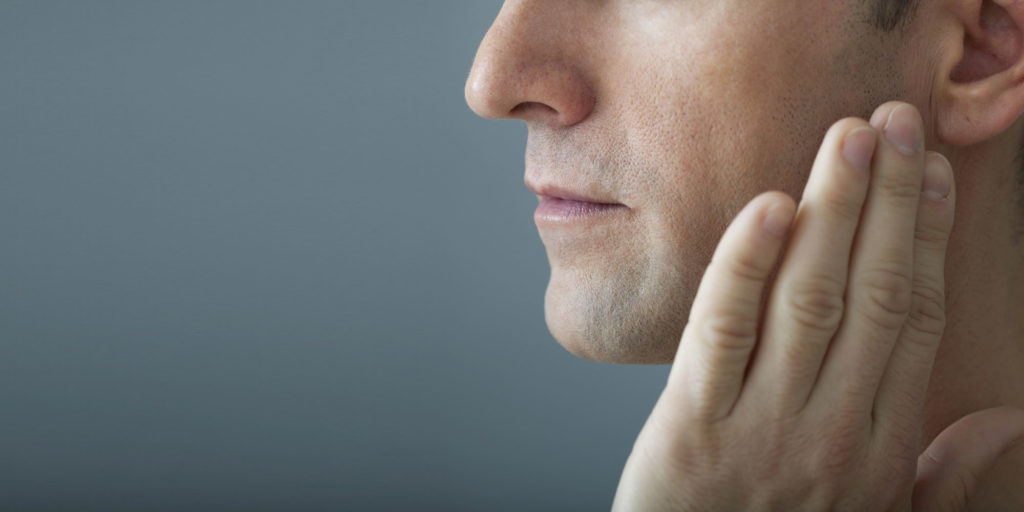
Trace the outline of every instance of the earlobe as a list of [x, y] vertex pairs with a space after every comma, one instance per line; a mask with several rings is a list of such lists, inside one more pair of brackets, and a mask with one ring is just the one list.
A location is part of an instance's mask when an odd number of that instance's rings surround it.
[[963, 30], [962, 57], [941, 84], [938, 122], [936, 128], [940, 139], [944, 142], [959, 146], [973, 145], [1000, 134], [1012, 125], [1024, 112], [1024, 0], [965, 0], [961, 5], [959, 22]]

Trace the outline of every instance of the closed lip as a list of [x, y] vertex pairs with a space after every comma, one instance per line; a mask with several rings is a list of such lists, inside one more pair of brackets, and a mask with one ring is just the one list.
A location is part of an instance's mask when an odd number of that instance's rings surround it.
[[542, 199], [547, 198], [575, 201], [605, 205], [611, 205], [626, 206], [610, 199], [597, 197], [559, 186], [547, 184], [538, 184], [530, 182], [526, 182], [527, 188]]

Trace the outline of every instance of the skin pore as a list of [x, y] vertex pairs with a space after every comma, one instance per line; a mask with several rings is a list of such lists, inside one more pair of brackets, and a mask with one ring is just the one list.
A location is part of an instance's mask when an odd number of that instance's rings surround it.
[[[950, 157], [957, 186], [956, 218], [946, 258], [946, 329], [932, 373], [921, 436], [922, 448], [949, 424], [970, 412], [998, 405], [1024, 406], [1024, 248], [1020, 246], [1016, 156], [1023, 134], [1018, 111], [994, 100], [985, 105], [987, 79], [1021, 63], [1020, 8], [1005, 8], [989, 1], [944, 0], [924, 1], [905, 29], [884, 33], [873, 26], [871, 8], [862, 1], [833, 2], [765, 0], [630, 1], [508, 0], [480, 48], [466, 87], [469, 105], [483, 117], [520, 119], [527, 123], [526, 180], [529, 185], [566, 188], [630, 208], [614, 222], [593, 225], [584, 230], [546, 226], [539, 231], [551, 264], [551, 278], [545, 297], [545, 318], [554, 337], [574, 354], [599, 361], [654, 364], [672, 362], [702, 275], [726, 226], [749, 200], [765, 190], [779, 190], [799, 200], [823, 133], [837, 120], [850, 116], [867, 118], [880, 103], [895, 98], [917, 105], [924, 120], [926, 147]], [[985, 476], [977, 510], [1000, 510], [998, 502], [1020, 494], [1024, 452], [1019, 446]]]
[[[481, 47], [468, 87], [471, 105], [486, 116], [526, 119], [530, 131], [526, 157], [526, 180], [578, 188], [630, 207], [628, 220], [587, 234], [549, 229], [540, 231], [553, 269], [546, 297], [546, 320], [554, 336], [572, 353], [594, 360], [631, 363], [668, 363], [673, 356], [698, 282], [724, 227], [747, 201], [762, 190], [778, 189], [798, 198], [823, 132], [837, 119], [853, 115], [866, 116], [887, 97], [908, 97], [909, 85], [896, 80], [895, 57], [889, 37], [861, 21], [868, 15], [836, 2], [797, 3], [759, 0], [750, 2], [561, 2], [558, 8], [540, 8], [533, 2], [508, 2]], [[518, 81], [530, 83], [531, 91], [507, 92]]]

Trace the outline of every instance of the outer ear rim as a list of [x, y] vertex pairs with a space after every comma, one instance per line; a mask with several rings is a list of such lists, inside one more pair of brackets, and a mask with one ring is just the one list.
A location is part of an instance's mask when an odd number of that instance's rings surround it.
[[979, 81], [968, 83], [947, 82], [947, 91], [939, 107], [941, 114], [937, 126], [937, 135], [941, 141], [954, 146], [969, 146], [997, 136], [1011, 127], [1024, 113], [1024, 79], [1012, 75], [1017, 75], [1008, 70], [999, 74]]
[[[948, 69], [944, 68], [939, 90], [943, 91], [937, 104], [936, 135], [944, 143], [955, 146], [970, 146], [995, 137], [1007, 130], [1024, 114], [1024, 50], [1017, 57], [1017, 61], [1004, 70], [987, 77], [970, 82], [955, 82], [951, 78], [954, 69], [964, 57], [963, 43], [958, 43], [959, 50]], [[1014, 19], [1021, 20], [1024, 14], [1024, 2], [995, 0], [996, 4], [1018, 11], [1010, 14]], [[967, 27], [960, 25], [960, 38], [966, 36]], [[984, 0], [973, 0], [979, 9]], [[1018, 21], [1020, 29], [1024, 33], [1024, 21]], [[963, 17], [968, 12], [960, 11], [956, 14]]]

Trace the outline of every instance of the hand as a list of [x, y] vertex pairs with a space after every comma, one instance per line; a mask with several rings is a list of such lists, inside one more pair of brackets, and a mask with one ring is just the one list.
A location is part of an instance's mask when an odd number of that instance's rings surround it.
[[633, 449], [622, 476], [613, 508], [617, 510], [757, 511], [843, 510], [854, 511], [963, 510], [979, 476], [1013, 440], [1024, 436], [1024, 411], [1002, 407], [969, 415], [945, 430], [919, 458], [919, 441], [925, 396], [934, 358], [944, 329], [944, 259], [954, 214], [955, 194], [951, 169], [944, 157], [924, 150], [922, 119], [913, 106], [895, 102], [882, 105], [868, 122], [858, 119], [839, 120], [826, 135], [798, 209], [787, 195], [771, 191], [752, 200], [728, 228], [701, 283], [666, 386]]

